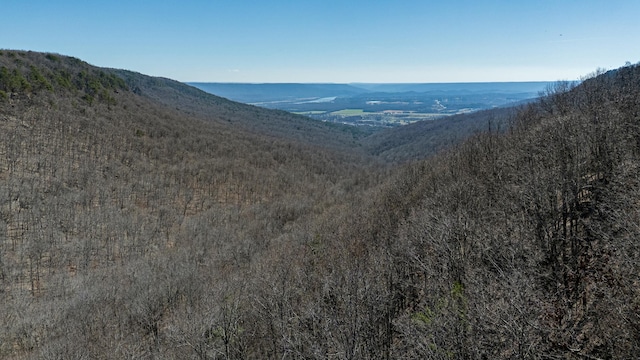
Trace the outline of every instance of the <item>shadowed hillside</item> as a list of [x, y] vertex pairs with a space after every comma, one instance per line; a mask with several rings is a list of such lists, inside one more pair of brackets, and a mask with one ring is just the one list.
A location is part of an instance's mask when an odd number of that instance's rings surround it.
[[[519, 108], [418, 125], [372, 135], [287, 114], [234, 103], [166, 79], [153, 78], [121, 70], [101, 69], [61, 55], [1, 50], [0, 55], [0, 307], [0, 357], [14, 359], [196, 358], [201, 359], [352, 359], [633, 358], [640, 350], [639, 206], [640, 202], [640, 67], [630, 66], [589, 78], [576, 87], [561, 82], [539, 101]], [[452, 140], [434, 138], [429, 132], [464, 124], [464, 130], [449, 131]], [[450, 145], [434, 156], [425, 157], [444, 145]]]

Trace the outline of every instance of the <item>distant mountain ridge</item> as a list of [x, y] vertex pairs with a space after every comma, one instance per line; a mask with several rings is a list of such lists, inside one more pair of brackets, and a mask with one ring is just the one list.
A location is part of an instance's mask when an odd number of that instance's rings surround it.
[[379, 84], [373, 83], [353, 83], [350, 85], [374, 92], [452, 92], [489, 92], [512, 93], [536, 93], [550, 84], [552, 82], [542, 81], [534, 82], [468, 82], [446, 83], [383, 83]]
[[333, 96], [349, 96], [367, 92], [367, 90], [347, 84], [315, 84], [293, 83], [264, 83], [260, 84], [246, 83], [222, 83], [190, 82], [188, 84], [204, 91], [236, 101], [248, 103], [254, 103], [287, 99], [314, 98]]
[[395, 127], [421, 121], [430, 121], [440, 117], [467, 113], [520, 104], [531, 101], [545, 91], [552, 84], [547, 82], [488, 82], [484, 83], [410, 83], [388, 84], [363, 83], [343, 84], [296, 84], [200, 83], [189, 84], [209, 93], [236, 101], [272, 109], [277, 109], [308, 116], [323, 122], [347, 124], [358, 127], [381, 128]]
[[188, 84], [207, 92], [236, 101], [252, 103], [308, 98], [339, 97], [348, 97], [375, 93], [384, 94], [407, 93], [419, 93], [442, 94], [458, 93], [462, 94], [479, 93], [526, 94], [532, 98], [551, 84], [551, 82], [488, 82], [466, 83], [350, 83], [346, 84], [298, 83], [226, 83], [204, 82], [189, 82]]

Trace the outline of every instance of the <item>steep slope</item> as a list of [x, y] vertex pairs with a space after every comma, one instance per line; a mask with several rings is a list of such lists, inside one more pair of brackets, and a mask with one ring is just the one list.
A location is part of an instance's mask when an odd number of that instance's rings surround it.
[[[368, 212], [343, 240], [354, 239], [352, 257], [343, 258], [341, 279], [357, 277], [357, 281], [333, 296], [339, 299], [358, 294], [358, 303], [339, 303], [334, 320], [358, 314], [353, 327], [360, 329], [352, 344], [356, 357], [423, 358], [553, 358], [576, 359], [635, 358], [640, 350], [640, 322], [637, 315], [640, 308], [640, 253], [638, 245], [640, 216], [640, 66], [635, 65], [604, 73], [573, 87], [560, 83], [555, 92], [519, 112], [508, 130], [502, 134], [478, 134], [445, 154], [408, 166], [367, 206]], [[371, 344], [380, 344], [375, 353], [371, 353]]]
[[179, 109], [200, 117], [208, 121], [228, 123], [243, 127], [245, 131], [249, 131], [262, 136], [269, 136], [281, 139], [298, 141], [306, 144], [320, 146], [325, 148], [334, 147], [337, 151], [358, 152], [358, 140], [370, 134], [367, 130], [336, 124], [314, 121], [306, 117], [278, 110], [267, 110], [262, 108], [230, 101], [210, 94], [179, 82], [162, 78], [152, 78], [139, 74], [123, 70], [112, 70], [115, 74], [124, 79], [131, 88], [137, 93], [173, 108]]
[[[313, 138], [309, 145], [286, 133], [261, 136], [251, 126], [253, 118], [262, 116], [285, 123], [288, 115], [231, 103], [167, 80], [134, 75], [134, 80], [112, 70], [95, 68], [79, 60], [58, 55], [28, 52], [0, 51], [0, 61], [0, 283], [0, 357], [114, 358], [159, 356], [180, 357], [216, 352], [226, 347], [228, 357], [241, 351], [215, 334], [232, 329], [221, 323], [230, 316], [258, 322], [261, 314], [249, 311], [248, 296], [257, 297], [270, 287], [261, 272], [272, 273], [271, 258], [285, 249], [292, 251], [306, 247], [313, 237], [308, 231], [315, 221], [343, 206], [376, 179], [356, 156], [330, 148], [344, 146], [339, 133], [326, 140], [328, 147], [313, 144], [320, 137], [301, 132]], [[245, 354], [264, 352], [264, 339], [259, 337], [243, 345]], [[310, 120], [294, 117], [292, 122], [306, 131], [326, 130]], [[184, 108], [176, 109], [170, 96], [176, 96]], [[184, 347], [185, 343], [200, 344], [201, 348]]]

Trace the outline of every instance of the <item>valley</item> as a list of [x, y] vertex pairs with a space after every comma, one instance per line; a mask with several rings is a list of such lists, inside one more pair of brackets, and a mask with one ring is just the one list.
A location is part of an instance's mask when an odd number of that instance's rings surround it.
[[[34, 51], [0, 50], [0, 359], [416, 359], [635, 359], [640, 348], [640, 64], [589, 74], [579, 83], [555, 82], [536, 98], [505, 107], [506, 95], [487, 97], [488, 89], [458, 97], [435, 96], [441, 106], [425, 98], [408, 98], [405, 85], [343, 85], [285, 86], [300, 112], [337, 112], [334, 116], [359, 117], [370, 111], [393, 116], [455, 112], [427, 121], [408, 121], [404, 126], [354, 126], [230, 100], [180, 82], [126, 70], [97, 67], [75, 57]], [[261, 91], [261, 102], [287, 100], [271, 86], [271, 93]]]
[[318, 120], [358, 126], [389, 127], [404, 125], [418, 121], [435, 119], [441, 117], [513, 105], [533, 100], [551, 84], [546, 82], [517, 82], [515, 83], [466, 83], [426, 84], [246, 84], [190, 83], [191, 85], [216, 95], [266, 108], [278, 109], [308, 116]]

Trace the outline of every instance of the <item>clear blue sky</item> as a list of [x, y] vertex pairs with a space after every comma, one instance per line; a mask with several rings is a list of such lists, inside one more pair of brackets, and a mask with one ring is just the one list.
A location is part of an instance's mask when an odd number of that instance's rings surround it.
[[54, 52], [74, 56], [98, 66], [122, 68], [183, 81], [236, 82], [461, 82], [488, 81], [573, 80], [601, 68], [609, 69], [640, 61], [640, 0], [634, 0], [468, 0], [334, 0], [318, 1], [296, 0], [155, 0], [2, 0], [1, 13], [0, 48]]

